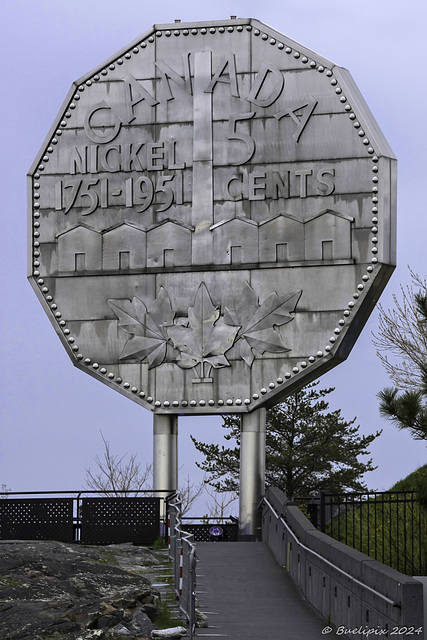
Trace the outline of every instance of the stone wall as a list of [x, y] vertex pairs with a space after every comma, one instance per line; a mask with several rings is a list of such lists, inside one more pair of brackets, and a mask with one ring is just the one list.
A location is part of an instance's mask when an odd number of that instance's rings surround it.
[[[276, 488], [268, 488], [266, 498], [272, 509], [265, 504], [263, 508], [263, 539], [270, 547], [278, 563], [286, 568], [307, 600], [343, 637], [355, 637], [356, 628], [361, 636], [368, 635], [369, 630], [375, 630], [377, 635], [385, 635], [387, 628], [391, 632], [396, 628], [395, 635], [402, 635], [403, 627], [416, 630], [423, 626], [423, 587], [421, 583], [343, 544], [320, 532], [312, 525], [295, 504], [289, 502], [284, 494]], [[422, 630], [415, 635], [421, 640], [424, 636]]]

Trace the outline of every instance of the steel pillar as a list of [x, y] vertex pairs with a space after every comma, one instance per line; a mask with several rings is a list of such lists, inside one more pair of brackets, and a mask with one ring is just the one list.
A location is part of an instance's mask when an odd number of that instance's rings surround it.
[[159, 490], [172, 491], [178, 488], [178, 416], [160, 415], [153, 415], [153, 490]]
[[261, 526], [261, 514], [258, 506], [265, 492], [265, 443], [266, 409], [259, 409], [251, 413], [241, 415], [240, 454], [240, 488], [239, 511], [239, 535], [260, 536]]

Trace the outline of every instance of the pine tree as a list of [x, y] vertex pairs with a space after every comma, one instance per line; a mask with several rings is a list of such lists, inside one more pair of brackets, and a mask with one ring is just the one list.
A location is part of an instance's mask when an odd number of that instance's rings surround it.
[[[322, 490], [333, 492], [349, 490], [367, 490], [361, 479], [362, 475], [375, 469], [370, 458], [364, 463], [358, 457], [369, 455], [368, 446], [380, 435], [382, 431], [366, 436], [359, 435], [359, 427], [354, 425], [356, 418], [349, 422], [343, 420], [340, 410], [328, 412], [329, 404], [324, 398], [334, 390], [333, 388], [318, 390], [316, 382], [297, 392], [267, 412], [266, 433], [266, 484], [279, 487], [288, 497], [313, 495]], [[228, 491], [238, 491], [240, 442], [240, 420], [237, 415], [224, 416], [225, 439], [234, 446], [229, 447], [204, 443], [192, 438], [195, 448], [205, 456], [205, 460], [197, 466], [206, 473], [207, 482], [219, 492]]]

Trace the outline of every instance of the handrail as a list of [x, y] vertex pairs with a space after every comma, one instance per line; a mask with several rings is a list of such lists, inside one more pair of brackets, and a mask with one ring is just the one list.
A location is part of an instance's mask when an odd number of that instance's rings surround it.
[[182, 516], [181, 519], [182, 521], [187, 520], [200, 520], [207, 521], [211, 520], [215, 522], [216, 523], [220, 520], [229, 520], [234, 523], [238, 522], [238, 520], [233, 516], [207, 517], [209, 516]]
[[117, 494], [122, 493], [126, 494], [145, 493], [159, 493], [163, 494], [166, 493], [165, 499], [167, 500], [173, 497], [176, 492], [172, 490], [137, 489], [118, 490], [111, 488], [112, 489], [96, 490], [84, 490], [86, 489], [67, 491], [8, 491], [10, 490], [0, 491], [0, 496], [19, 495], [45, 495], [76, 494], [80, 495], [85, 494], [98, 494], [113, 493]]
[[394, 607], [400, 608], [400, 605], [381, 593], [365, 584], [319, 554], [302, 543], [291, 529], [284, 519], [282, 515], [279, 515], [269, 501], [264, 496], [263, 500], [264, 502], [272, 512], [276, 518], [281, 522], [299, 546], [324, 562], [360, 586], [368, 590]]

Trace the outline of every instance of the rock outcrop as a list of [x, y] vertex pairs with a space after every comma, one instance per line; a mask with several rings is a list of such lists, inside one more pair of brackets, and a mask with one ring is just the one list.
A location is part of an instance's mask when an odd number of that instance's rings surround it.
[[101, 547], [89, 547], [50, 541], [0, 541], [0, 639], [5, 640], [66, 640], [141, 639], [150, 637], [151, 631], [158, 628], [155, 621], [160, 611], [160, 593], [150, 582], [158, 581], [159, 573], [167, 571], [166, 561], [162, 561], [158, 554], [144, 547], [137, 547], [130, 544]]

